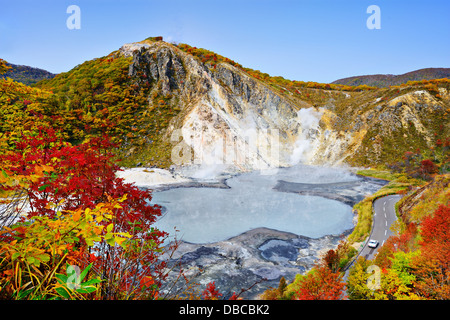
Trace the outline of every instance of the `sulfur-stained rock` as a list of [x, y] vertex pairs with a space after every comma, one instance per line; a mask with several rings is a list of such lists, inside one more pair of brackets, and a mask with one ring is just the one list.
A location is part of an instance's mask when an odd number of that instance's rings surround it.
[[[340, 93], [330, 90], [317, 93], [317, 99], [326, 94], [328, 98], [311, 102], [302, 99], [315, 92], [310, 91], [305, 95], [295, 96], [287, 89], [277, 90], [271, 85], [252, 76], [243, 69], [226, 62], [217, 62], [213, 68], [199, 58], [163, 41], [146, 41], [123, 45], [118, 53], [133, 58], [128, 74], [139, 84], [144, 80], [152, 86], [148, 104], [154, 111], [155, 105], [151, 97], [166, 97], [164, 105], [176, 111], [166, 127], [160, 131], [159, 143], [172, 143], [174, 149], [182, 145], [192, 151], [192, 157], [171, 157], [172, 164], [221, 164], [233, 166], [243, 171], [293, 165], [297, 163], [334, 165], [344, 163], [364, 165], [371, 163], [385, 163], [401, 157], [411, 143], [416, 147], [432, 147], [434, 134], [441, 133], [445, 136], [449, 126], [439, 129], [439, 125], [448, 124], [448, 109], [450, 98], [447, 88], [439, 88], [439, 98], [425, 89], [420, 90], [403, 87], [397, 90], [381, 89], [377, 91]], [[399, 137], [404, 137], [402, 143], [397, 142]], [[380, 136], [377, 141], [371, 138]]]

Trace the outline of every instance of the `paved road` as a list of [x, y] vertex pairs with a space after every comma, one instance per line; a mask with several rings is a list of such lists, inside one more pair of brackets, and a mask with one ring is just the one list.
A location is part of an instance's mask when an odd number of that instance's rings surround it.
[[375, 240], [379, 241], [379, 246], [376, 248], [370, 248], [366, 245], [361, 252], [359, 256], [363, 256], [369, 260], [373, 259], [378, 249], [382, 246], [389, 236], [393, 234], [390, 228], [391, 224], [397, 219], [395, 211], [395, 203], [401, 199], [401, 195], [392, 195], [390, 196], [386, 196], [378, 199], [373, 203], [374, 209], [374, 214], [373, 221], [374, 223], [372, 233], [370, 236], [369, 240]]
[[[393, 195], [387, 196], [378, 199], [373, 203], [375, 214], [374, 212], [373, 220], [374, 224], [372, 232], [364, 247], [354, 261], [356, 261], [360, 256], [364, 256], [366, 259], [371, 260], [375, 257], [377, 250], [382, 246], [389, 236], [393, 234], [390, 228], [391, 224], [397, 219], [395, 211], [395, 204], [401, 199], [401, 195]], [[377, 248], [368, 248], [367, 243], [370, 239], [378, 240], [379, 244]], [[343, 279], [347, 281], [350, 269], [353, 263], [346, 268]]]

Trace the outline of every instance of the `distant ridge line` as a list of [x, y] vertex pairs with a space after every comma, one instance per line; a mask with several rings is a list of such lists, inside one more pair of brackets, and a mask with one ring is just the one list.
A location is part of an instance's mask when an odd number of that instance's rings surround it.
[[435, 79], [450, 78], [450, 68], [424, 68], [399, 75], [387, 74], [381, 74], [367, 75], [355, 76], [339, 79], [331, 83], [333, 84], [337, 84], [353, 86], [364, 85], [379, 87], [387, 87], [393, 85], [399, 85], [405, 83], [409, 81], [430, 80]]

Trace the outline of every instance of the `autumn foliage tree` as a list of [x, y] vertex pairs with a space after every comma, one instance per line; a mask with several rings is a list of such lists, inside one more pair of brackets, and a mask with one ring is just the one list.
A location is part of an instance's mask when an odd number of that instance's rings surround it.
[[[89, 272], [93, 264], [86, 264], [84, 259], [85, 253], [80, 246], [80, 242], [85, 244], [82, 248], [93, 248], [95, 244], [105, 241], [112, 245], [123, 245], [122, 237], [127, 238], [131, 235], [124, 233], [114, 233], [111, 227], [104, 228], [105, 221], [112, 225], [112, 209], [120, 207], [120, 201], [113, 200], [108, 203], [99, 203], [93, 210], [81, 209], [63, 214], [60, 211], [54, 220], [46, 216], [35, 216], [32, 221], [27, 221], [8, 227], [3, 227], [0, 233], [0, 255], [1, 259], [0, 268], [0, 299], [45, 299], [85, 299], [90, 297], [101, 298], [103, 294], [98, 289], [97, 284], [103, 282], [95, 272]], [[77, 281], [77, 275], [72, 271], [83, 269], [79, 278], [85, 281]], [[7, 177], [15, 180], [17, 177]]]
[[294, 290], [294, 294], [290, 298], [294, 300], [338, 300], [343, 298], [343, 292], [345, 284], [342, 280], [342, 275], [339, 273], [333, 273], [331, 269], [324, 265], [321, 265], [316, 267], [298, 280]]
[[428, 299], [450, 299], [450, 206], [440, 205], [432, 216], [428, 216], [422, 221], [420, 231], [421, 239], [421, 255], [415, 259], [414, 263], [415, 272], [418, 280], [416, 286], [418, 293]]
[[[399, 235], [390, 237], [379, 251], [374, 261], [369, 261], [361, 257], [350, 270], [347, 285], [350, 299], [437, 299], [448, 300], [450, 296], [450, 205], [440, 205], [433, 213], [425, 217], [418, 226], [414, 223], [410, 222]], [[373, 290], [369, 289], [367, 282], [369, 275], [368, 266], [377, 266], [380, 270], [379, 277], [379, 287]]]
[[420, 171], [421, 173], [426, 175], [430, 175], [438, 172], [438, 168], [430, 159], [426, 159], [422, 161], [421, 160]]
[[0, 75], [1, 75], [5, 73], [9, 70], [11, 69], [11, 67], [7, 65], [6, 61], [2, 59], [0, 59]]
[[222, 294], [216, 289], [215, 282], [212, 282], [207, 284], [206, 288], [202, 293], [202, 299], [205, 300], [218, 300], [221, 298]]
[[38, 133], [26, 136], [16, 144], [14, 150], [0, 156], [0, 161], [4, 174], [12, 176], [30, 176], [38, 172], [38, 177], [25, 186], [21, 185], [4, 186], [5, 191], [24, 188], [29, 202], [28, 218], [46, 217], [50, 219], [57, 219], [77, 210], [93, 211], [100, 204], [120, 200], [120, 204], [111, 208], [110, 219], [97, 219], [99, 236], [109, 234], [108, 238], [103, 238], [94, 247], [81, 238], [71, 247], [72, 254], [76, 253], [80, 267], [93, 263], [92, 271], [101, 278], [100, 299], [132, 299], [157, 297], [158, 289], [165, 277], [165, 262], [158, 258], [165, 252], [161, 246], [166, 235], [152, 226], [156, 219], [161, 213], [159, 206], [149, 204], [152, 192], [139, 189], [135, 186], [124, 182], [115, 176], [115, 172], [119, 169], [112, 159], [111, 149], [112, 145], [107, 137], [94, 138], [76, 147], [63, 141], [52, 128], [40, 127]]

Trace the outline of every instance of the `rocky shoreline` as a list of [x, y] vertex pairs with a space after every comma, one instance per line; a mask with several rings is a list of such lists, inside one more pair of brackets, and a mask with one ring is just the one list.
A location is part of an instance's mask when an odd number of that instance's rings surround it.
[[148, 188], [150, 187], [143, 187], [146, 189], [151, 189], [154, 191], [163, 191], [176, 188], [218, 188], [227, 189], [231, 188], [227, 185], [226, 181], [226, 177], [222, 179], [218, 179], [217, 181], [212, 181], [208, 182], [204, 181], [194, 181], [184, 182], [169, 184], [162, 184], [154, 187]]
[[[277, 287], [281, 276], [290, 281], [294, 280], [296, 274], [307, 272], [326, 251], [336, 248], [338, 244], [351, 230], [339, 235], [328, 235], [318, 238], [311, 238], [294, 234], [266, 228], [256, 228], [224, 241], [206, 244], [194, 244], [181, 241], [178, 248], [169, 262], [169, 266], [174, 266], [180, 263], [187, 277], [192, 281], [201, 285], [201, 288], [205, 288], [206, 284], [214, 281], [220, 292], [224, 293], [224, 298], [231, 296], [235, 291], [238, 295], [242, 290], [250, 289], [239, 295], [245, 299], [256, 300], [260, 294], [270, 287]], [[172, 284], [178, 274], [179, 268], [175, 267], [169, 276], [168, 283]], [[182, 290], [185, 283], [182, 279], [172, 290]]]
[[[311, 269], [324, 253], [331, 249], [335, 249], [340, 241], [353, 231], [353, 227], [340, 234], [328, 235], [318, 238], [312, 238], [291, 233], [267, 228], [256, 228], [222, 241], [198, 244], [179, 240], [179, 246], [172, 256], [162, 257], [168, 260], [168, 268], [173, 268], [166, 282], [168, 287], [162, 287], [161, 294], [168, 293], [182, 292], [186, 285], [185, 279], [176, 281], [181, 267], [185, 276], [193, 282], [199, 284], [202, 291], [209, 282], [215, 282], [216, 286], [226, 299], [235, 292], [245, 299], [256, 300], [266, 290], [271, 287], [277, 287], [281, 276], [289, 282], [293, 281], [297, 274], [302, 274]], [[364, 193], [376, 192], [372, 188], [378, 188], [388, 182], [359, 176], [360, 180], [345, 182], [316, 184], [291, 182], [279, 180], [274, 187], [276, 191], [318, 196], [339, 201], [347, 205], [352, 206], [364, 198]], [[188, 179], [188, 181], [176, 176], [168, 183], [161, 183], [151, 186], [141, 185], [140, 188], [151, 189], [156, 192], [176, 188], [221, 188], [228, 189], [227, 179], [234, 175], [232, 174], [209, 180]]]
[[279, 180], [274, 189], [283, 192], [296, 193], [300, 195], [313, 195], [339, 201], [352, 207], [357, 203], [363, 200], [364, 196], [361, 192], [361, 188], [363, 188], [365, 184], [373, 184], [383, 186], [388, 183], [387, 181], [368, 177], [361, 177], [361, 180], [357, 181], [317, 184], [304, 183], [290, 182]]

